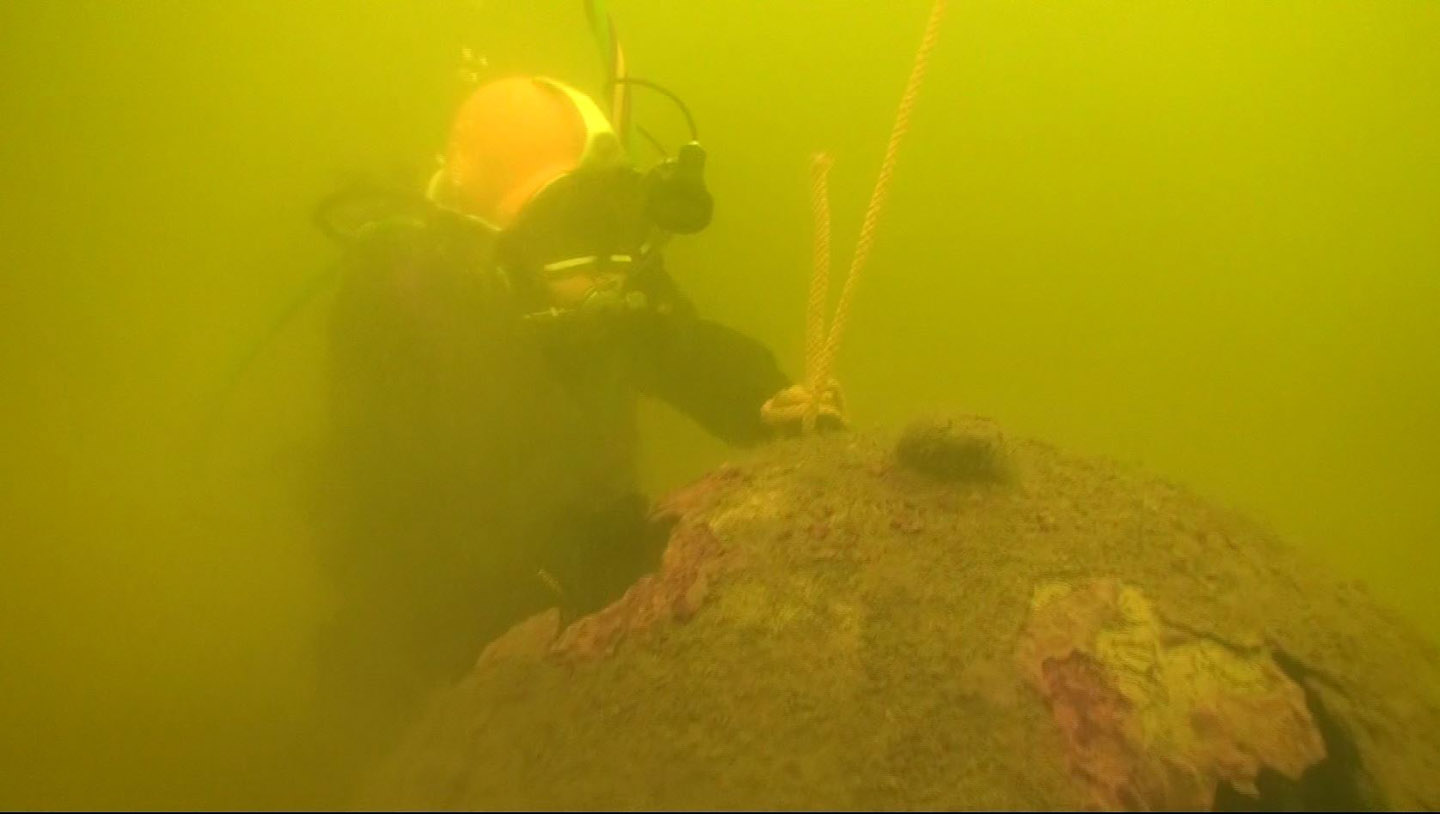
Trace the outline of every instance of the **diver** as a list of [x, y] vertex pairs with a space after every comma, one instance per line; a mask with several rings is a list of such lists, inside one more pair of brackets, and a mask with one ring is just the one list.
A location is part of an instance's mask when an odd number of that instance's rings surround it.
[[439, 170], [422, 193], [349, 190], [322, 205], [319, 223], [343, 244], [342, 280], [332, 314], [329, 363], [332, 430], [324, 471], [326, 571], [338, 591], [340, 609], [325, 639], [325, 670], [400, 702], [465, 673], [486, 643], [532, 614], [557, 605], [568, 620], [605, 606], [657, 563], [669, 530], [655, 526], [637, 486], [635, 404], [641, 395], [664, 400], [721, 440], [742, 448], [797, 431], [804, 405], [818, 398], [822, 429], [846, 426], [837, 387], [815, 395], [788, 379], [764, 344], [699, 315], [664, 268], [663, 249], [672, 236], [699, 232], [711, 219], [712, 202], [703, 180], [705, 152], [694, 138], [651, 170], [637, 168], [605, 112], [593, 99], [561, 81], [539, 77], [510, 77], [479, 85], [460, 105]]

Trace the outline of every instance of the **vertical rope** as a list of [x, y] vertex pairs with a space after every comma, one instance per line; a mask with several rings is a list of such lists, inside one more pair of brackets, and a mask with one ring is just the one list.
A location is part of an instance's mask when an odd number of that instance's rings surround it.
[[[947, 0], [934, 0], [926, 26], [900, 103], [881, 167], [865, 215], [850, 268], [842, 290], [824, 349], [819, 355], [811, 386], [824, 387], [839, 347], [858, 280], [872, 247], [878, 219], [887, 201], [899, 146], [909, 127], [912, 111], [925, 74], [929, 56], [935, 45]], [[813, 398], [818, 401], [824, 393], [819, 390], [811, 390]], [[828, 263], [828, 245], [825, 251]]]
[[[824, 318], [825, 308], [828, 302], [831, 264], [830, 249], [831, 242], [828, 179], [833, 160], [827, 153], [817, 153], [812, 160], [812, 180], [811, 197], [814, 231], [813, 266], [807, 314], [805, 372], [807, 385], [812, 394], [820, 394], [822, 386], [822, 359], [827, 342]], [[819, 407], [819, 401], [817, 397], [807, 404], [803, 427], [805, 433], [813, 430]]]

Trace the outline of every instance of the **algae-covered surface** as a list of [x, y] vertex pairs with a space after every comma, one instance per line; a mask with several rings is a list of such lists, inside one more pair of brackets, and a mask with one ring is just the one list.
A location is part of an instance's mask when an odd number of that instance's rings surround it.
[[358, 805], [383, 808], [666, 809], [917, 809], [1440, 808], [1440, 655], [1359, 586], [1329, 574], [1256, 524], [1145, 473], [1006, 435], [983, 418], [958, 417], [922, 422], [902, 432], [853, 433], [783, 441], [709, 475], [663, 500], [658, 512], [673, 526], [662, 566], [612, 606], [562, 628], [554, 610], [525, 622], [489, 646], [466, 679], [443, 693], [362, 791]]

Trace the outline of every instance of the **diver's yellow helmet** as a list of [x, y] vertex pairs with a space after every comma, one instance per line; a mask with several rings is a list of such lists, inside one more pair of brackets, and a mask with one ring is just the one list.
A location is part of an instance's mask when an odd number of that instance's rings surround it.
[[581, 167], [617, 165], [625, 161], [624, 149], [608, 118], [590, 97], [562, 82], [546, 77], [509, 77], [488, 82], [475, 89], [460, 106], [452, 126], [442, 168], [433, 176], [428, 193], [434, 202], [477, 219], [493, 229], [502, 230], [512, 224], [526, 205], [551, 183]]

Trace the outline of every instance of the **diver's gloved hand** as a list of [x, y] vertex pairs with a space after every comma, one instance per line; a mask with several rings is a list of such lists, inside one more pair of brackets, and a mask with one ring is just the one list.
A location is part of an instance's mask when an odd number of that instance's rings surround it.
[[766, 401], [761, 409], [762, 418], [766, 424], [784, 433], [791, 434], [801, 431], [807, 411], [814, 405], [816, 409], [815, 429], [822, 431], [842, 430], [849, 427], [845, 417], [843, 397], [838, 383], [832, 378], [819, 394], [814, 394], [808, 384], [797, 384], [789, 386]]

